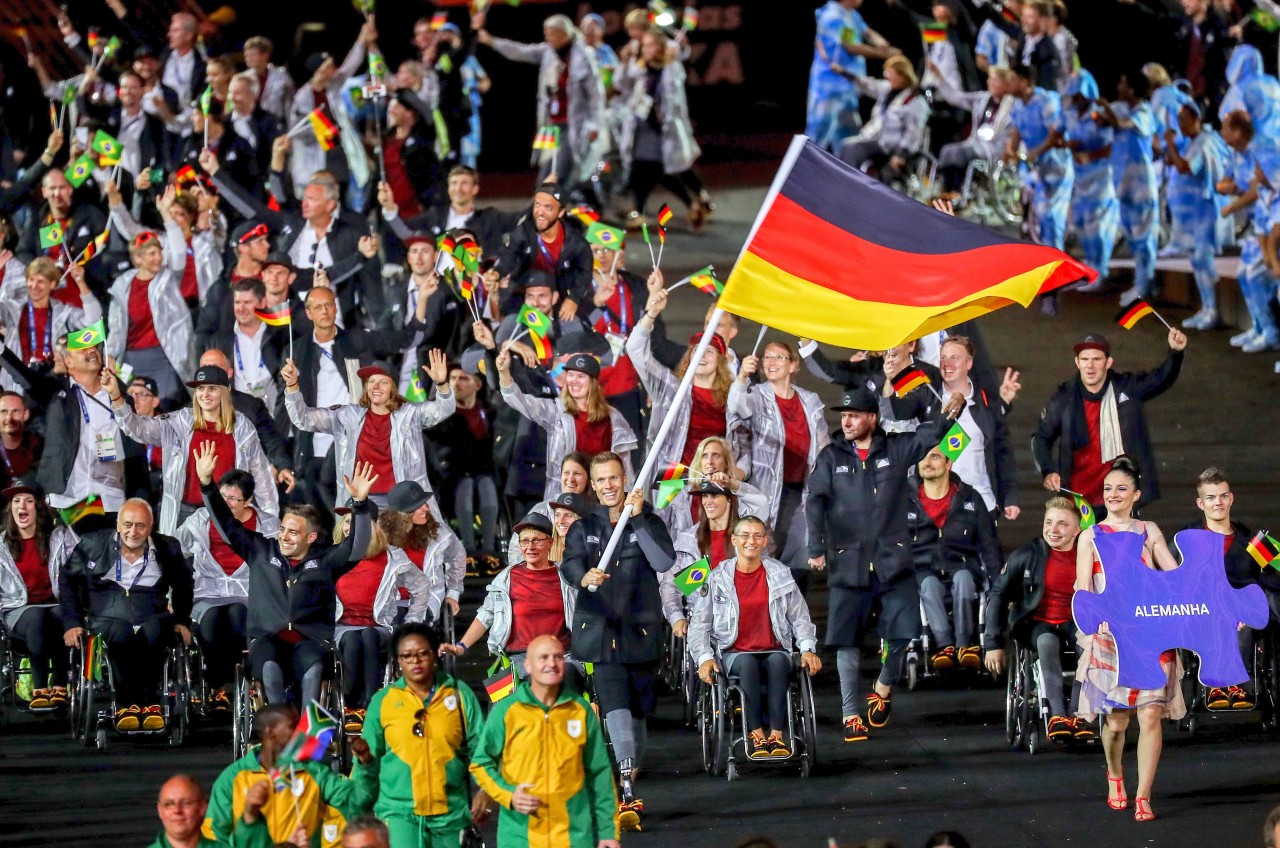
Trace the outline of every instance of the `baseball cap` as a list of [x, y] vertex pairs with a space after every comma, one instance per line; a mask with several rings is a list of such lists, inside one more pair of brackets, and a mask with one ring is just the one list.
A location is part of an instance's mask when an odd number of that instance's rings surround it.
[[1074, 352], [1078, 354], [1083, 351], [1089, 349], [1096, 349], [1109, 356], [1111, 349], [1110, 344], [1106, 338], [1100, 334], [1090, 333], [1077, 342], [1073, 347]]
[[140, 386], [154, 396], [159, 397], [158, 384], [153, 378], [145, 376], [135, 376], [130, 380], [129, 387]]
[[380, 363], [376, 363], [362, 368], [357, 371], [357, 377], [362, 383], [368, 381], [371, 377], [380, 375], [388, 378], [395, 382], [396, 378], [385, 364]]
[[513, 533], [517, 534], [524, 529], [532, 529], [543, 533], [549, 536], [554, 536], [554, 529], [551, 520], [539, 513], [531, 512], [524, 517], [520, 522], [513, 527]]
[[391, 489], [387, 496], [387, 507], [392, 510], [407, 513], [414, 512], [429, 501], [431, 496], [418, 482], [411, 480], [406, 480], [398, 483]]
[[434, 248], [437, 244], [436, 237], [429, 232], [421, 231], [414, 231], [402, 240], [406, 249], [412, 245], [418, 243], [428, 243]]
[[873, 392], [864, 387], [857, 387], [844, 392], [840, 403], [831, 407], [833, 411], [875, 412], [879, 412], [879, 400]]
[[559, 204], [563, 205], [562, 188], [558, 183], [544, 182], [538, 186], [534, 193], [535, 195], [540, 194], [546, 194], [552, 196]]
[[263, 270], [270, 266], [282, 266], [292, 270], [294, 268], [291, 257], [286, 253], [277, 251], [269, 254], [266, 260], [263, 264]]
[[570, 510], [580, 517], [584, 517], [589, 513], [591, 508], [585, 496], [579, 493], [561, 492], [558, 496], [547, 504], [552, 508], [558, 508]]
[[[721, 356], [727, 355], [727, 348], [724, 340], [720, 337], [718, 333], [713, 333], [710, 346], [716, 349]], [[703, 333], [699, 332], [690, 337], [689, 343], [690, 347], [695, 347], [702, 341]]]
[[554, 276], [546, 271], [538, 270], [532, 270], [522, 275], [517, 284], [516, 293], [522, 293], [531, 288], [542, 287], [550, 288], [554, 291], [556, 288], [556, 281]]
[[709, 480], [703, 479], [691, 488], [690, 495], [696, 497], [707, 495], [717, 495], [734, 496], [734, 493], [722, 486]]
[[37, 501], [42, 501], [44, 497], [43, 487], [39, 484], [33, 476], [24, 476], [13, 480], [0, 494], [5, 499], [11, 498], [18, 494], [24, 493], [33, 495]]
[[565, 370], [570, 370], [584, 373], [593, 378], [598, 378], [600, 374], [600, 363], [596, 358], [588, 354], [582, 353], [578, 353], [569, 357], [564, 364]]
[[210, 385], [226, 387], [230, 387], [230, 379], [226, 371], [219, 367], [211, 365], [207, 365], [197, 369], [192, 380], [185, 383], [187, 387], [194, 388], [206, 385]]

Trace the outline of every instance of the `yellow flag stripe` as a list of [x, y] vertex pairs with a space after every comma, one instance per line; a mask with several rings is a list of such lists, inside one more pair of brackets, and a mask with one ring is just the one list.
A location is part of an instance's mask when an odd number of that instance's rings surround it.
[[801, 337], [855, 349], [886, 350], [904, 342], [986, 314], [1013, 302], [1028, 306], [1061, 263], [1057, 260], [1003, 281], [949, 304], [911, 306], [859, 300], [789, 273], [746, 251], [732, 272], [719, 299], [719, 306], [732, 313]]

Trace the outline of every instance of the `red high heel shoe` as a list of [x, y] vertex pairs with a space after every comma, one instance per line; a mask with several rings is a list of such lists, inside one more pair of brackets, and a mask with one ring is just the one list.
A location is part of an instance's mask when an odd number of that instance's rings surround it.
[[1155, 815], [1150, 806], [1150, 798], [1135, 797], [1134, 802], [1135, 808], [1134, 819], [1138, 822], [1146, 822], [1154, 820]]
[[1128, 800], [1124, 785], [1124, 780], [1123, 776], [1117, 777], [1113, 777], [1107, 772], [1107, 780], [1111, 783], [1115, 784], [1117, 788], [1117, 797], [1111, 798], [1108, 792], [1107, 806], [1113, 810], [1125, 810], [1128, 806]]

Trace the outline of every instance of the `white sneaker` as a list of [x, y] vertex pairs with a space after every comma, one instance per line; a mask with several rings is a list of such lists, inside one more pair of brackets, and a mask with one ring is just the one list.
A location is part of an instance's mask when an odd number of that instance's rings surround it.
[[1258, 334], [1251, 328], [1229, 338], [1229, 344], [1234, 347], [1241, 347], [1255, 338]]
[[1098, 279], [1091, 283], [1081, 283], [1076, 286], [1075, 291], [1081, 293], [1095, 293], [1102, 290], [1106, 282], [1104, 278], [1100, 275]]
[[1280, 347], [1280, 340], [1273, 339], [1269, 339], [1264, 335], [1259, 334], [1240, 347], [1243, 353], [1255, 353]]
[[1119, 303], [1122, 307], [1130, 305], [1142, 297], [1142, 294], [1135, 285], [1121, 293], [1119, 297]]
[[1157, 254], [1157, 258], [1165, 258], [1185, 256], [1186, 252], [1179, 246], [1171, 244], [1159, 250]]
[[1182, 322], [1183, 329], [1208, 330], [1214, 328], [1218, 323], [1218, 317], [1215, 309], [1202, 309]]

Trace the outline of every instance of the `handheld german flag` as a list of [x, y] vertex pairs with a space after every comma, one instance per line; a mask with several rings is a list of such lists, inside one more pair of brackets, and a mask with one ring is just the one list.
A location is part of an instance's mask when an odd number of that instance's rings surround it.
[[683, 11], [682, 20], [682, 28], [687, 31], [692, 31], [696, 29], [698, 24], [699, 16], [698, 10], [694, 7], [686, 6]]
[[921, 24], [920, 27], [924, 43], [927, 45], [943, 42], [947, 40], [947, 27], [945, 23], [935, 22]]
[[1016, 302], [1027, 307], [1036, 297], [1082, 279], [1094, 279], [1098, 274], [1058, 249], [1022, 241], [961, 218], [949, 216], [895, 191], [798, 135], [788, 151], [719, 301], [723, 309], [785, 333], [854, 349], [887, 350], [906, 341], [974, 319]]
[[447, 23], [448, 17], [446, 12], [441, 11], [433, 14], [433, 15], [430, 21], [430, 29], [434, 32], [441, 30]]
[[938, 450], [942, 453], [953, 463], [959, 456], [972, 440], [959, 421], [956, 421], [938, 445]]
[[665, 228], [674, 217], [672, 210], [668, 204], [663, 204], [659, 210], [656, 219], [659, 226]]
[[514, 693], [515, 687], [514, 669], [509, 666], [484, 679], [485, 689], [492, 703], [495, 704]]
[[104, 250], [109, 239], [110, 235], [110, 226], [98, 235], [86, 245], [76, 263], [81, 266], [87, 265], [94, 257]]
[[678, 572], [673, 576], [673, 582], [682, 594], [687, 597], [704, 585], [709, 577], [712, 567], [706, 555]]
[[577, 204], [566, 211], [567, 216], [579, 220], [583, 225], [588, 227], [592, 224], [600, 221], [600, 214], [590, 206], [583, 204]]
[[678, 462], [671, 462], [660, 476], [658, 482], [658, 492], [655, 502], [655, 508], [662, 509], [667, 508], [685, 488], [688, 482], [687, 475], [689, 468]]
[[896, 394], [900, 398], [904, 397], [913, 390], [923, 385], [927, 385], [931, 382], [928, 376], [919, 368], [909, 368], [904, 370], [892, 379], [892, 385]]
[[692, 285], [702, 291], [715, 297], [719, 297], [725, 291], [725, 285], [715, 277], [713, 266], [708, 266], [690, 276], [689, 281]]
[[310, 124], [320, 147], [326, 152], [332, 150], [335, 145], [335, 140], [339, 134], [339, 129], [325, 114], [322, 108], [317, 108], [307, 115], [307, 120]]
[[531, 331], [529, 335], [531, 344], [534, 349], [536, 357], [541, 361], [551, 358], [552, 351], [548, 340], [543, 336]]
[[290, 325], [292, 315], [290, 306], [287, 301], [273, 306], [255, 309], [255, 315], [265, 324], [275, 327]]
[[1115, 318], [1116, 322], [1126, 330], [1132, 329], [1141, 319], [1149, 315], [1155, 314], [1155, 310], [1146, 300], [1139, 299], [1129, 306], [1122, 309]]
[[1280, 564], [1277, 564], [1277, 560], [1280, 556], [1280, 544], [1269, 535], [1268, 531], [1263, 530], [1256, 533], [1245, 548], [1260, 568], [1271, 567], [1280, 569]]
[[595, 222], [588, 225], [586, 236], [588, 243], [614, 250], [620, 249], [623, 245], [625, 238], [625, 231], [599, 222]]

